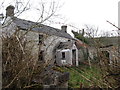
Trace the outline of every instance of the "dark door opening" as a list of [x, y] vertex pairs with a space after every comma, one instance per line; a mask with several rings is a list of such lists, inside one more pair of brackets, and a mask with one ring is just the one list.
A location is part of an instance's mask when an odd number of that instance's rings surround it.
[[65, 52], [62, 52], [62, 59], [65, 59]]
[[107, 63], [110, 63], [110, 59], [109, 56], [110, 56], [108, 51], [102, 51], [103, 57], [103, 59], [104, 57]]
[[73, 49], [72, 52], [72, 61], [73, 65], [76, 65], [76, 49]]

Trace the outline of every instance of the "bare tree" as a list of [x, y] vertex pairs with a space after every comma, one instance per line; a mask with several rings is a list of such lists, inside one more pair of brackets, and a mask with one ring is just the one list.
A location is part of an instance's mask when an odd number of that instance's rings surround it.
[[99, 31], [98, 27], [96, 28], [92, 26], [86, 25], [84, 26], [86, 27], [85, 32], [87, 37], [93, 37], [93, 38], [98, 36], [99, 35]]
[[[37, 27], [42, 23], [43, 23], [51, 19], [51, 18], [56, 16], [56, 11], [57, 11], [59, 7], [59, 3], [56, 2], [51, 0], [52, 1], [48, 3], [41, 0], [39, 3], [39, 7], [35, 8], [39, 13], [38, 18], [38, 19], [35, 24], [31, 26], [28, 30], [21, 34], [19, 31], [21, 30], [14, 29], [16, 30], [12, 33], [14, 34], [9, 35], [9, 32], [4, 33], [3, 31], [1, 38], [0, 36], [0, 38], [2, 41], [2, 62], [3, 66], [2, 67], [3, 81], [3, 85], [2, 83], [3, 88], [15, 87], [20, 88], [28, 88], [36, 86], [41, 86], [43, 82], [41, 81], [40, 80], [38, 84], [32, 82], [36, 75], [37, 74], [44, 70], [44, 68], [50, 63], [45, 64], [43, 63], [38, 66], [40, 67], [37, 67], [37, 61], [34, 60], [34, 55], [33, 57], [32, 52], [34, 45], [30, 44], [31, 43], [36, 41], [32, 40], [28, 40], [26, 37], [26, 36], [30, 31], [32, 28]], [[30, 0], [29, 0], [25, 3], [24, 4], [24, 0], [14, 0], [14, 5], [16, 9], [15, 13], [15, 17], [21, 17], [19, 16], [23, 14], [21, 13], [24, 13], [32, 9]], [[8, 29], [7, 27], [12, 24], [12, 21], [8, 21], [10, 22], [6, 25], [2, 27], [2, 29], [4, 28]], [[3, 21], [5, 22], [6, 18], [6, 16], [3, 17], [5, 17]], [[4, 6], [4, 2], [3, 2], [0, 4]], [[39, 80], [43, 79], [45, 77], [43, 77]]]

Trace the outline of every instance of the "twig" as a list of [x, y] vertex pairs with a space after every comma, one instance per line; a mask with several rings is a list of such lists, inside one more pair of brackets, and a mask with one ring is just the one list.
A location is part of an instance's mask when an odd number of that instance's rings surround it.
[[23, 87], [24, 88], [28, 88], [39, 85], [40, 84], [34, 84], [32, 85], [31, 85]]
[[14, 82], [14, 81], [17, 77], [22, 71], [23, 70], [22, 68], [19, 72], [13, 79], [7, 86], [4, 87], [7, 88]]
[[117, 28], [118, 28], [119, 31], [120, 29], [120, 28], [114, 24], [109, 21], [107, 21], [108, 23]]
[[25, 53], [21, 43], [20, 42], [20, 41], [19, 39], [17, 35], [16, 37], [17, 39], [23, 52], [24, 55]]

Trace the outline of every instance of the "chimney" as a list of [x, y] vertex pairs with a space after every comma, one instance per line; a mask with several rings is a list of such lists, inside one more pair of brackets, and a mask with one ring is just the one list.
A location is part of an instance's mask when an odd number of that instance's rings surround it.
[[67, 32], [67, 27], [68, 26], [65, 25], [61, 26], [61, 30], [63, 30], [66, 34]]
[[6, 10], [6, 17], [9, 17], [7, 16], [12, 17], [14, 16], [14, 11], [15, 7], [11, 5], [7, 7]]

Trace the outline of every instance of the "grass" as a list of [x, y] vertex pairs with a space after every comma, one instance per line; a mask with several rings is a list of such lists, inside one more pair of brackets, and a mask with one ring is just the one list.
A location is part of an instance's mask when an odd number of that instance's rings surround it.
[[105, 85], [102, 80], [102, 75], [99, 67], [95, 66], [93, 66], [90, 68], [89, 66], [85, 65], [81, 65], [77, 67], [61, 67], [61, 69], [63, 69], [65, 71], [70, 73], [69, 87], [72, 88], [87, 88], [92, 86], [96, 87], [95, 86], [101, 87], [105, 86]]

